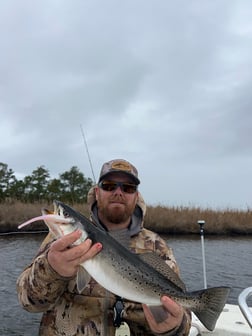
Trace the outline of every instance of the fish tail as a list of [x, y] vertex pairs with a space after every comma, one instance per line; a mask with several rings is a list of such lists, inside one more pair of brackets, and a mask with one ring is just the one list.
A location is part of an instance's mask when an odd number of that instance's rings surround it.
[[213, 331], [215, 327], [217, 321], [224, 307], [230, 291], [230, 287], [215, 287], [197, 291], [193, 292], [193, 294], [198, 296], [203, 306], [199, 307], [195, 309], [192, 309], [195, 314], [202, 323], [208, 330]]

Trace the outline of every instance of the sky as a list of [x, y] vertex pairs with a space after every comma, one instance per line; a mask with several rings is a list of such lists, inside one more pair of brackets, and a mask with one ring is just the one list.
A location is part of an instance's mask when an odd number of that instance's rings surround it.
[[141, 183], [139, 189], [148, 205], [251, 210], [252, 198], [251, 175], [252, 177], [252, 2], [248, 0], [180, 0], [176, 1], [158, 0], [129, 0], [125, 1], [107, 0], [45, 0], [41, 1], [25, 0], [0, 1], [0, 162], [5, 163], [20, 180], [42, 165], [49, 171], [51, 177], [56, 177], [75, 166], [88, 177], [97, 179], [103, 163], [116, 158], [126, 159], [137, 167]]

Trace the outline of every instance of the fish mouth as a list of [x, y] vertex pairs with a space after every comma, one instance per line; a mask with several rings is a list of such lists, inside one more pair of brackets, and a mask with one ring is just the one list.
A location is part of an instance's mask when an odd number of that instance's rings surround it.
[[65, 218], [71, 217], [69, 215], [60, 201], [56, 200], [53, 201], [54, 210], [54, 214], [61, 216]]
[[59, 201], [55, 200], [53, 201], [54, 213], [55, 214], [60, 214], [60, 210], [61, 206], [60, 207]]

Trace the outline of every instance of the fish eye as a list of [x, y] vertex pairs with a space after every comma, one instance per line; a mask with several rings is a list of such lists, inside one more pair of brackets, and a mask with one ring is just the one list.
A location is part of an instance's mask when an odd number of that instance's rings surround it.
[[67, 211], [63, 209], [63, 216], [67, 218], [70, 217], [68, 213], [69, 212], [65, 212]]

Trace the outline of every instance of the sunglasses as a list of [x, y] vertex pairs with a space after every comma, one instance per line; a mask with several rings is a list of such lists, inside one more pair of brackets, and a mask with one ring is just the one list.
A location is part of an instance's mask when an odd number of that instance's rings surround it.
[[101, 181], [98, 185], [102, 190], [111, 192], [112, 191], [116, 190], [119, 186], [123, 192], [131, 194], [135, 193], [137, 190], [137, 185], [129, 183], [122, 182], [106, 181]]

